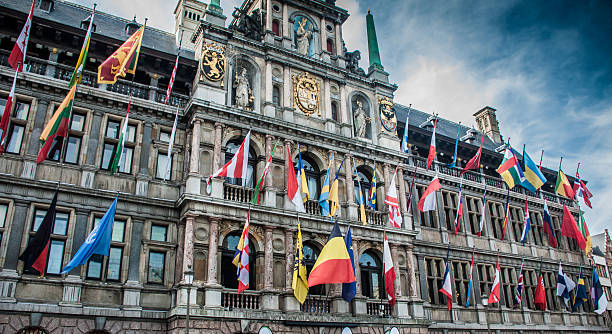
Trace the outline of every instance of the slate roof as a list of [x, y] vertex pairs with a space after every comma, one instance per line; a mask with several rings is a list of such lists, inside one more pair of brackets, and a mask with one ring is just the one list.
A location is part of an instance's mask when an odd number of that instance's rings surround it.
[[[34, 23], [38, 18], [81, 29], [81, 21], [85, 20], [91, 13], [93, 9], [62, 0], [55, 0], [53, 10], [49, 13], [40, 9], [35, 4], [34, 15]], [[129, 37], [125, 32], [126, 26], [132, 20], [130, 20], [96, 10], [94, 21], [96, 28], [94, 35], [102, 35], [122, 42]], [[143, 40], [143, 47], [169, 54], [176, 54], [178, 48], [175, 41], [175, 35], [171, 33], [147, 26], [145, 32]], [[0, 0], [0, 6], [24, 13], [23, 20], [29, 11], [32, 2], [28, 0]], [[182, 49], [181, 52], [182, 57], [193, 59], [195, 54], [191, 51]], [[141, 18], [140, 24], [144, 23], [144, 18]]]

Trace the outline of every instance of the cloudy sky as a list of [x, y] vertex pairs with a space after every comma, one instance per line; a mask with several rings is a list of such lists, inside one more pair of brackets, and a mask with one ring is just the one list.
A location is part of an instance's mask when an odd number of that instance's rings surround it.
[[[605, 199], [612, 200], [612, 182], [608, 172], [612, 166], [612, 140], [609, 136], [612, 125], [612, 1], [555, 1], [399, 0], [371, 1], [361, 0], [338, 0], [337, 5], [348, 10], [351, 15], [345, 24], [344, 37], [348, 50], [362, 50], [362, 67], [367, 68], [367, 45], [365, 25], [365, 15], [369, 7], [374, 15], [383, 65], [390, 74], [390, 80], [399, 86], [395, 99], [399, 103], [412, 106], [427, 112], [437, 112], [443, 117], [466, 124], [474, 124], [473, 113], [487, 105], [496, 108], [502, 135], [519, 148], [524, 144], [534, 159], [544, 149], [544, 165], [556, 170], [562, 155], [564, 172], [574, 175], [578, 161], [581, 161], [581, 176], [590, 181], [589, 186], [594, 195], [593, 210], [586, 208], [587, 220], [592, 234], [601, 233], [604, 228], [612, 227], [612, 205], [605, 205]], [[111, 0], [97, 0], [100, 10], [130, 18], [136, 13], [140, 21], [147, 16], [151, 26], [169, 31], [174, 27], [173, 10], [177, 2], [170, 0], [125, 1]], [[242, 2], [221, 0], [224, 13], [231, 18], [231, 11]], [[81, 4], [91, 6], [93, 0], [77, 0]]]

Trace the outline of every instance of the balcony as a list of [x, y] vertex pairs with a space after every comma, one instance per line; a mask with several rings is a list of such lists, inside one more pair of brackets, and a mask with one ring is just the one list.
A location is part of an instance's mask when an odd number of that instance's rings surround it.
[[[365, 212], [367, 224], [373, 225], [384, 226], [386, 223], [388, 215], [388, 213], [379, 211], [371, 210], [366, 209]], [[359, 211], [359, 218], [361, 221], [361, 214]]]
[[308, 200], [305, 204], [305, 208], [307, 213], [313, 215], [321, 215], [321, 208], [317, 200]]
[[318, 297], [308, 296], [303, 304], [300, 308], [302, 312], [311, 313], [330, 313], [331, 303], [327, 298], [323, 297]]
[[230, 310], [235, 309], [244, 309], [255, 310], [260, 308], [261, 299], [259, 293], [251, 291], [244, 291], [240, 294], [236, 291], [231, 291], [227, 290], [222, 292], [221, 297], [221, 306]]
[[373, 301], [367, 301], [366, 304], [366, 310], [368, 315], [384, 317], [390, 317], [392, 313], [392, 309], [391, 305], [387, 302], [381, 301], [375, 301], [371, 300]]
[[445, 164], [438, 164], [438, 169], [440, 173], [453, 176], [455, 177], [459, 177], [460, 175], [460, 170], [455, 168], [451, 168], [449, 167]]
[[229, 183], [224, 183], [223, 188], [223, 194], [225, 200], [238, 202], [247, 203], [251, 201], [253, 194], [254, 189], [231, 184]]

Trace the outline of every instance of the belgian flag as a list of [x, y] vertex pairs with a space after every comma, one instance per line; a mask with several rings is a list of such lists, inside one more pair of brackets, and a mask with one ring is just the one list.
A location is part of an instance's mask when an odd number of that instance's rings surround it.
[[332, 230], [329, 238], [312, 269], [308, 278], [308, 286], [310, 287], [321, 284], [340, 283], [351, 283], [356, 281], [353, 267], [346, 245], [336, 221]]
[[26, 248], [19, 258], [20, 260], [24, 261], [24, 268], [27, 269], [32, 268], [36, 270], [40, 273], [41, 277], [44, 276], [47, 257], [49, 248], [50, 238], [56, 216], [56, 205], [58, 192], [57, 190], [46, 213], [46, 214], [33, 237], [30, 240]]

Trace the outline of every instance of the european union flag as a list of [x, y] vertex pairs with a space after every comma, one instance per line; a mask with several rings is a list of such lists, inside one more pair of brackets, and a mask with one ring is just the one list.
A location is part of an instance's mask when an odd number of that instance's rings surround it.
[[[356, 293], [356, 281], [349, 283], [342, 283], [342, 297], [345, 301], [349, 302], [355, 297]], [[352, 266], [354, 273], [355, 269], [354, 262], [353, 248], [351, 232], [350, 226], [349, 226], [345, 239], [346, 246]]]
[[63, 274], [67, 273], [74, 268], [78, 266], [86, 263], [93, 254], [97, 254], [105, 256], [109, 256], [110, 245], [114, 220], [118, 196], [117, 196], [111, 205], [96, 227], [92, 231], [71, 260], [66, 266], [61, 273]]

